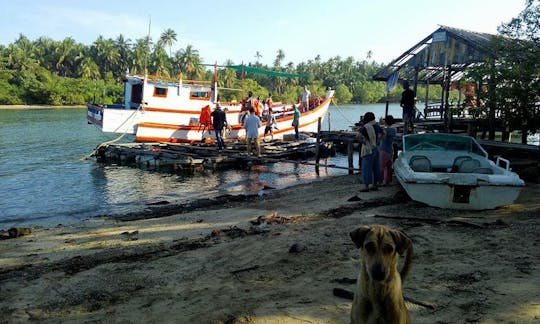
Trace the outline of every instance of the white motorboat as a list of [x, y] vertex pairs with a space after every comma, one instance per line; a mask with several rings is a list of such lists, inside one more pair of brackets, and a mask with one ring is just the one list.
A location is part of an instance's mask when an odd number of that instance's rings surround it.
[[412, 199], [436, 207], [453, 209], [476, 210], [491, 209], [513, 203], [518, 197], [525, 183], [516, 173], [511, 171], [509, 161], [500, 157], [494, 162], [488, 159], [488, 154], [473, 137], [439, 133], [427, 133], [425, 134], [413, 134], [403, 136], [403, 147], [394, 164], [395, 175], [402, 186]]

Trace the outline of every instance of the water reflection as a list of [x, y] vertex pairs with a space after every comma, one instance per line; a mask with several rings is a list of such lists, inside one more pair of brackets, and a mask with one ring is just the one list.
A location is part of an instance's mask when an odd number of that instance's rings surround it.
[[190, 176], [183, 176], [146, 171], [134, 168], [110, 166], [97, 167], [91, 173], [93, 180], [96, 201], [101, 201], [99, 210], [104, 214], [119, 214], [145, 208], [149, 203], [166, 200], [171, 203], [184, 203], [195, 199], [210, 198], [227, 194], [235, 195], [240, 194], [262, 194], [264, 189], [289, 187], [294, 184], [311, 181], [318, 178], [343, 174], [344, 170], [330, 169], [323, 169], [319, 176], [314, 171], [314, 167], [297, 163], [278, 163], [271, 165], [258, 165], [252, 166], [246, 170], [230, 170], [214, 172], [207, 171]]

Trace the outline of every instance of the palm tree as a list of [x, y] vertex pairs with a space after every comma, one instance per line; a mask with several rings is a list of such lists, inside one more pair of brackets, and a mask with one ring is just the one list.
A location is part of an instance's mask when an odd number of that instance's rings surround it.
[[156, 45], [153, 52], [151, 57], [150, 68], [153, 73], [160, 75], [169, 76], [169, 61], [166, 53], [164, 49], [161, 45], [161, 40]]
[[38, 60], [39, 64], [49, 71], [54, 71], [53, 67], [55, 63], [52, 61], [55, 61], [55, 49], [57, 46], [56, 42], [50, 38], [42, 36], [35, 41], [34, 40], [33, 56]]
[[119, 58], [117, 67], [116, 72], [117, 75], [123, 75], [129, 68], [131, 56], [132, 55], [131, 48], [131, 39], [125, 39], [121, 33], [114, 41], [114, 43], [118, 50]]
[[283, 50], [281, 49], [279, 49], [277, 53], [276, 59], [275, 59], [274, 63], [274, 67], [278, 68], [281, 67], [281, 64], [284, 58], [285, 58], [285, 54]]
[[80, 65], [80, 74], [83, 78], [96, 80], [100, 77], [99, 68], [97, 64], [89, 57], [85, 57], [82, 61]]
[[177, 40], [177, 35], [175, 31], [170, 28], [168, 28], [161, 34], [160, 39], [163, 43], [165, 45], [169, 46], [169, 57], [172, 57], [172, 46]]
[[151, 38], [147, 36], [136, 40], [135, 42], [131, 64], [131, 68], [133, 71], [133, 73], [146, 73], [145, 69], [147, 68], [149, 53], [149, 49], [151, 45]]
[[56, 57], [55, 68], [59, 75], [64, 76], [75, 76], [77, 72], [77, 66], [79, 62], [83, 57], [84, 45], [76, 43], [74, 39], [70, 37], [66, 37], [63, 41], [59, 43], [55, 50]]
[[259, 60], [263, 57], [259, 51], [256, 51], [255, 56], [257, 65], [258, 63], [259, 65]]
[[368, 50], [366, 54], [366, 60], [370, 60], [372, 58], [373, 52], [370, 50]]
[[178, 67], [180, 71], [186, 74], [189, 79], [194, 79], [204, 74], [204, 69], [202, 65], [198, 50], [194, 49], [192, 45], [187, 45], [185, 49], [179, 50], [176, 54], [175, 60]]

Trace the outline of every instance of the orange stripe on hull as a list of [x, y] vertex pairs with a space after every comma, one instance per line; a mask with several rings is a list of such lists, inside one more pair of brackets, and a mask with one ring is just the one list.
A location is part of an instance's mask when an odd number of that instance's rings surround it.
[[[201, 110], [188, 110], [174, 109], [160, 108], [146, 107], [142, 110], [152, 112], [174, 113], [183, 114], [196, 115], [198, 116], [201, 112]], [[241, 111], [239, 110], [229, 110], [229, 111], [225, 113], [237, 113]]]

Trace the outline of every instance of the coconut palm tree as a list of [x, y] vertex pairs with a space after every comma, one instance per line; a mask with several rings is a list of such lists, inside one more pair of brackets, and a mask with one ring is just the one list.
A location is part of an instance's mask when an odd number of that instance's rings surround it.
[[278, 49], [277, 55], [275, 60], [274, 63], [274, 67], [277, 68], [281, 67], [282, 62], [285, 57], [285, 54], [283, 50], [282, 49]]
[[100, 77], [99, 68], [97, 64], [89, 57], [85, 57], [82, 61], [80, 65], [80, 74], [83, 78], [96, 80]]
[[194, 79], [204, 74], [204, 68], [201, 64], [201, 59], [198, 50], [194, 49], [192, 45], [187, 45], [185, 49], [182, 49], [177, 52], [175, 56], [176, 65], [179, 67], [179, 71], [186, 74], [188, 79]]
[[107, 72], [111, 71], [114, 66], [118, 63], [120, 56], [118, 49], [115, 45], [113, 40], [109, 39], [104, 39], [101, 35], [94, 42], [92, 46], [92, 50], [94, 57], [94, 61], [97, 63], [101, 70], [102, 76], [105, 79]]
[[256, 51], [255, 55], [256, 61], [257, 66], [259, 64], [259, 60], [263, 57], [259, 51]]
[[[236, 72], [235, 70], [229, 68], [225, 68], [224, 73], [224, 75], [222, 79], [223, 81], [223, 85], [228, 88], [230, 88], [234, 87], [234, 84], [237, 79]], [[228, 60], [225, 62], [225, 66], [233, 65], [234, 64], [232, 60]]]
[[169, 69], [170, 71], [169, 65], [169, 61], [166, 53], [162, 45], [160, 40], [156, 45], [152, 54], [151, 59], [150, 66], [150, 70], [154, 73], [159, 75], [170, 76]]
[[115, 70], [115, 74], [119, 76], [123, 75], [129, 69], [131, 56], [132, 55], [131, 48], [131, 41], [129, 38], [127, 39], [121, 34], [113, 41], [118, 50], [119, 58], [117, 66]]
[[83, 57], [84, 47], [82, 44], [76, 43], [74, 39], [70, 37], [66, 37], [63, 41], [59, 43], [55, 49], [56, 59], [55, 65], [55, 69], [58, 74], [62, 76], [68, 76], [73, 77], [77, 72], [77, 67], [79, 63]]
[[160, 39], [163, 43], [165, 45], [169, 46], [169, 57], [173, 58], [172, 57], [172, 46], [177, 40], [177, 35], [175, 31], [170, 28], [168, 28], [161, 34]]
[[151, 44], [151, 38], [147, 36], [136, 40], [135, 43], [133, 53], [131, 60], [131, 68], [133, 71], [133, 73], [138, 73], [142, 74], [146, 72], [145, 69], [147, 68], [149, 57], [149, 51]]

